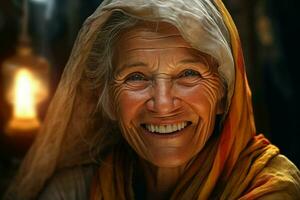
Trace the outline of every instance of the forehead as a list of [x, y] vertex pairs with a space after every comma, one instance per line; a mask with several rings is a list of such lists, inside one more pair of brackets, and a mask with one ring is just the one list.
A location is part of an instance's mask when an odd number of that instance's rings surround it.
[[168, 23], [164, 22], [142, 22], [134, 27], [127, 30], [121, 33], [117, 47], [117, 53], [124, 53], [133, 51], [144, 50], [160, 50], [172, 48], [183, 48], [192, 49], [191, 45], [185, 41], [176, 27]]
[[116, 65], [116, 70], [119, 72], [132, 66], [142, 66], [140, 65], [158, 67], [158, 63], [176, 66], [183, 63], [190, 63], [203, 62], [205, 59], [203, 53], [191, 47], [189, 43], [185, 41], [176, 27], [168, 23], [162, 22], [157, 23], [151, 22], [144, 22], [120, 33], [120, 36], [115, 49], [114, 61]]

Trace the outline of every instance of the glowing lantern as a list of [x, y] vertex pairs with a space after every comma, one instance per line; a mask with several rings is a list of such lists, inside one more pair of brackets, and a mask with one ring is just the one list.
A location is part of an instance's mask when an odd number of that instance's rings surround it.
[[19, 38], [19, 44], [16, 50], [16, 54], [6, 60], [0, 65], [1, 69], [0, 73], [1, 77], [1, 81], [4, 85], [4, 95], [6, 102], [4, 105], [7, 105], [9, 109], [4, 108], [5, 112], [5, 124], [4, 131], [5, 135], [1, 136], [2, 140], [1, 147], [5, 150], [15, 156], [24, 156], [24, 155], [31, 145], [41, 125], [41, 117], [45, 108], [44, 108], [49, 91], [49, 74], [50, 69], [49, 64], [45, 58], [38, 56], [34, 54], [30, 45], [30, 40], [27, 29], [28, 25], [28, 16], [29, 12], [28, 5], [28, 0], [22, 0], [23, 4], [22, 8], [23, 14], [21, 21], [21, 30]]
[[48, 95], [49, 75], [49, 64], [44, 58], [34, 55], [30, 47], [25, 44], [21, 44], [17, 49], [17, 54], [14, 56], [6, 60], [3, 64], [3, 73], [6, 95], [5, 93], [6, 100], [12, 107], [12, 111], [10, 119], [7, 124], [6, 129], [6, 133], [10, 134], [30, 132], [36, 132], [40, 126], [38, 107], [39, 103], [45, 101]]

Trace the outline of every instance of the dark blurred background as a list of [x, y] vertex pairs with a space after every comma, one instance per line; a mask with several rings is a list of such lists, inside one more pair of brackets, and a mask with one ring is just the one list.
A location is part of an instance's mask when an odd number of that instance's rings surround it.
[[[300, 164], [300, 132], [298, 126], [300, 122], [299, 112], [300, 108], [299, 102], [300, 98], [299, 57], [299, 38], [300, 34], [299, 11], [299, 1], [295, 0], [223, 0], [235, 21], [239, 31], [242, 42], [249, 81], [252, 91], [257, 132], [265, 134], [272, 142], [280, 148], [282, 153], [295, 163], [299, 168]], [[40, 112], [41, 119], [54, 92], [69, 55], [78, 31], [86, 17], [90, 15], [100, 4], [101, 0], [29, 0], [29, 34], [31, 38], [31, 43], [35, 53], [47, 58], [51, 66], [50, 77], [50, 95]], [[4, 97], [4, 82], [3, 75], [0, 75], [0, 192], [0, 198], [16, 171], [30, 143], [21, 148], [22, 144], [9, 141], [4, 134], [4, 127], [9, 117], [11, 110]], [[0, 72], [3, 61], [15, 54], [18, 38], [22, 13], [22, 0], [0, 0]]]

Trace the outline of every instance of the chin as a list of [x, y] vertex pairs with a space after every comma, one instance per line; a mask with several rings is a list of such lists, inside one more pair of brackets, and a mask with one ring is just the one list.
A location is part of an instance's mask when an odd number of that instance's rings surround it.
[[192, 158], [192, 156], [187, 156], [189, 155], [184, 156], [180, 155], [181, 156], [177, 155], [159, 156], [155, 155], [153, 159], [148, 159], [146, 158], [147, 161], [153, 165], [158, 167], [161, 168], [173, 168], [182, 166], [189, 162]]

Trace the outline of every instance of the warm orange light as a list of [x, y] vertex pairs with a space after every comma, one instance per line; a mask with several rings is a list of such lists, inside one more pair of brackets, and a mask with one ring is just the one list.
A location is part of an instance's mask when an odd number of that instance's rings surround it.
[[32, 73], [28, 69], [22, 68], [16, 72], [11, 93], [11, 102], [13, 106], [13, 114], [12, 118], [9, 122], [8, 129], [13, 129], [30, 130], [39, 128], [40, 124], [37, 115], [37, 105], [38, 101], [37, 96], [41, 88], [39, 88], [40, 84], [34, 77]]
[[36, 111], [34, 97], [35, 92], [37, 89], [36, 85], [32, 76], [29, 71], [25, 69], [22, 69], [17, 72], [15, 80], [14, 91], [14, 98], [13, 102], [14, 106], [14, 111], [13, 113], [15, 117], [20, 118], [35, 118], [37, 114]]

